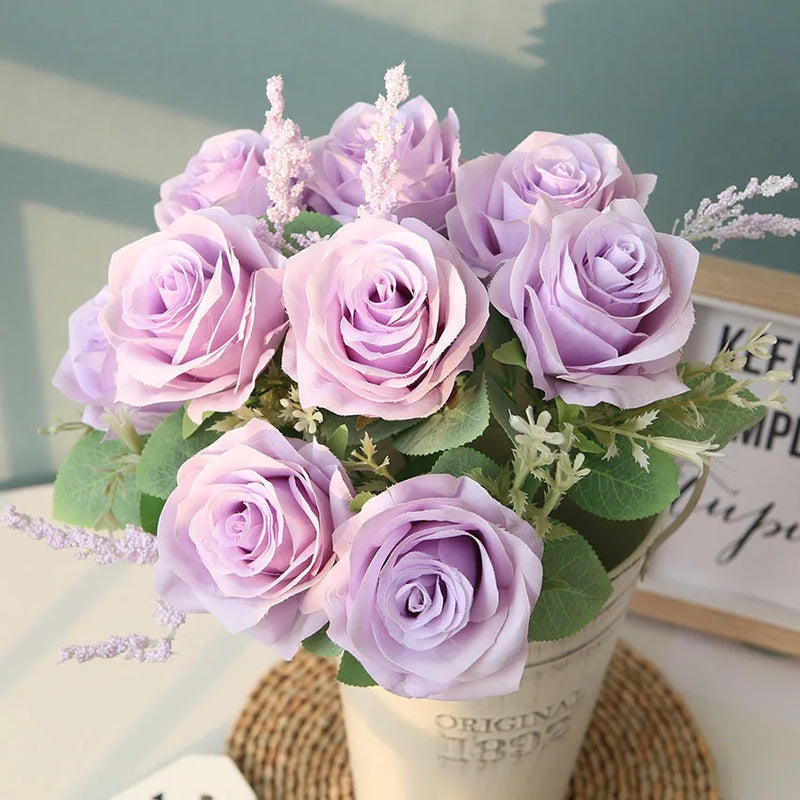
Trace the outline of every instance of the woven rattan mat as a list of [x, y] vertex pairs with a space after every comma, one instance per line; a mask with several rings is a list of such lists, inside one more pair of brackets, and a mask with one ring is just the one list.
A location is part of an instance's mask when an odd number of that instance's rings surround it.
[[[619, 643], [612, 661], [570, 784], [568, 800], [645, 800], [652, 797], [667, 800], [718, 800], [712, 758], [685, 705], [656, 668], [623, 643]], [[353, 795], [333, 662], [301, 652], [295, 659], [268, 672], [251, 695], [228, 738], [228, 752], [262, 800], [351, 800]]]

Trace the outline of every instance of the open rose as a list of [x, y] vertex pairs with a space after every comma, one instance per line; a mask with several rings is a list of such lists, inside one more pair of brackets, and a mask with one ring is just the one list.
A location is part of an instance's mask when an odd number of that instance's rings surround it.
[[543, 545], [530, 525], [494, 499], [471, 478], [429, 474], [403, 481], [368, 502], [335, 532], [335, 548], [341, 559], [316, 589], [331, 620], [328, 632], [330, 638], [355, 656], [374, 680], [389, 691], [405, 696], [444, 699], [466, 699], [510, 693], [518, 689], [528, 652], [527, 634], [530, 614], [541, 590]]
[[288, 325], [281, 300], [284, 257], [254, 236], [255, 218], [244, 216], [234, 217], [219, 207], [186, 214], [166, 229], [124, 247], [113, 254], [109, 268], [110, 299], [101, 315], [101, 322], [117, 355], [117, 400], [135, 406], [158, 402], [189, 402], [188, 413], [193, 420], [200, 421], [205, 411], [228, 411], [237, 408], [248, 398], [257, 377], [274, 355]]
[[245, 631], [274, 648], [283, 658], [290, 659], [304, 639], [325, 625], [326, 615], [308, 599], [308, 591], [329, 571], [335, 560], [332, 542], [333, 529], [350, 515], [352, 488], [340, 462], [325, 446], [287, 438], [263, 420], [252, 420], [243, 427], [229, 432], [185, 462], [179, 470], [177, 487], [168, 498], [159, 519], [157, 540], [159, 553], [155, 574], [156, 592], [176, 608], [190, 612], [210, 612], [231, 632]]
[[529, 237], [518, 257], [502, 265], [490, 287], [490, 300], [510, 321], [523, 346], [534, 385], [544, 391], [547, 398], [560, 396], [568, 403], [591, 406], [603, 401], [625, 408], [637, 407], [685, 391], [675, 368], [694, 321], [690, 295], [699, 257], [696, 248], [681, 238], [656, 232], [635, 200], [615, 200], [603, 212], [591, 208], [568, 210], [547, 202], [539, 204], [532, 214]]
[[115, 402], [117, 365], [115, 353], [99, 323], [99, 316], [111, 296], [107, 285], [71, 314], [69, 320], [69, 349], [62, 359], [53, 378], [53, 385], [67, 397], [85, 405], [82, 415], [83, 422], [98, 430], [109, 430], [108, 413], [127, 416], [137, 431], [144, 434], [151, 433], [164, 417], [180, 406], [180, 403], [157, 404], [134, 408]]
[[472, 351], [481, 337], [489, 313], [487, 292], [448, 241], [416, 219], [399, 224], [378, 218], [365, 218], [344, 225], [329, 239], [310, 246], [288, 260], [283, 295], [291, 325], [283, 353], [283, 370], [297, 381], [302, 406], [321, 406], [339, 414], [372, 416], [387, 419], [408, 419], [430, 415], [447, 401], [459, 373], [472, 367]]
[[[396, 123], [403, 126], [403, 134], [395, 153], [398, 168], [393, 187], [397, 194], [397, 205], [393, 212], [400, 219], [411, 217], [420, 219], [436, 230], [444, 229], [445, 213], [454, 205], [454, 174], [460, 156], [459, 123], [454, 111], [450, 109], [446, 118], [440, 122], [433, 107], [420, 95], [399, 106]], [[320, 213], [337, 216], [343, 221], [354, 219], [365, 198], [360, 176], [366, 152], [374, 142], [372, 130], [378, 115], [376, 106], [357, 102], [337, 118], [329, 134], [311, 141], [313, 176], [308, 182], [307, 206]]]
[[185, 213], [213, 206], [219, 206], [234, 214], [264, 215], [269, 204], [266, 189], [266, 178], [259, 173], [265, 162], [263, 154], [269, 143], [266, 137], [254, 131], [243, 129], [221, 133], [204, 141], [198, 153], [189, 160], [184, 171], [162, 183], [160, 190], [161, 201], [154, 208], [155, 221], [162, 230]]
[[492, 274], [501, 262], [518, 254], [527, 237], [529, 216], [539, 197], [544, 196], [568, 207], [603, 209], [613, 198], [634, 198], [644, 206], [655, 184], [655, 175], [634, 175], [614, 144], [601, 135], [591, 133], [573, 136], [544, 132], [534, 132], [505, 156], [498, 154], [485, 155], [463, 164], [456, 174], [456, 207], [447, 213], [448, 236], [480, 277], [484, 278]]

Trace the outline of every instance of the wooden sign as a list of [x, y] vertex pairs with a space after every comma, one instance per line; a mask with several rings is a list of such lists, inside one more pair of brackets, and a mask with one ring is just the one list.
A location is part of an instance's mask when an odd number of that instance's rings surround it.
[[[682, 527], [653, 555], [646, 579], [630, 606], [634, 612], [800, 656], [800, 276], [703, 255], [695, 289], [696, 324], [684, 355], [685, 359], [710, 361], [726, 341], [742, 343], [751, 329], [771, 320], [771, 332], [778, 338], [767, 361], [749, 358], [743, 372], [756, 380], [770, 369], [792, 371], [794, 379], [783, 387], [786, 410], [770, 410], [764, 420], [726, 447], [726, 456], [715, 461], [699, 503]], [[672, 510], [676, 515], [687, 501], [698, 475], [690, 469], [682, 470], [682, 494]], [[762, 396], [776, 387], [761, 383], [752, 388]]]

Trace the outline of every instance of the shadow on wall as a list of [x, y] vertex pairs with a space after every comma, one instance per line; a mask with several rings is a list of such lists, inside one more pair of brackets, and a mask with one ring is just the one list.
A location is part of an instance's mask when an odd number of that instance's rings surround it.
[[[442, 114], [450, 104], [460, 113], [465, 156], [512, 147], [533, 129], [602, 132], [618, 144], [635, 170], [659, 173], [659, 185], [649, 210], [657, 227], [668, 230], [675, 216], [731, 183], [744, 184], [750, 176], [800, 171], [800, 84], [796, 79], [796, 31], [800, 25], [800, 5], [794, 0], [767, 0], [759, 4], [733, 4], [728, 0], [673, 0], [669, 3], [637, 4], [622, 0], [548, 0], [544, 27], [530, 28], [540, 11], [527, 18], [508, 17], [508, 30], [530, 29], [530, 65], [517, 53], [505, 58], [500, 40], [494, 57], [460, 43], [443, 43], [451, 21], [469, 14], [469, 4], [441, 0], [430, 23], [432, 37], [370, 20], [331, 4], [347, 0], [271, 2], [202, 0], [169, 3], [147, 0], [125, 5], [89, 0], [67, 4], [29, 0], [4, 11], [0, 37], [0, 57], [187, 114], [220, 120], [219, 129], [260, 126], [264, 110], [262, 88], [267, 75], [281, 71], [286, 78], [287, 110], [310, 136], [324, 133], [341, 110], [358, 99], [372, 100], [380, 89], [385, 67], [406, 60], [414, 93], [424, 93]], [[40, 202], [131, 225], [152, 227], [151, 208], [158, 187], [12, 149], [0, 149], [0, 172], [3, 188], [0, 233], [4, 242], [1, 361], [4, 372], [2, 406], [10, 472], [16, 484], [46, 479], [51, 473], [48, 445], [32, 433], [47, 422], [40, 376], [44, 367], [37, 346], [20, 212], [22, 202]], [[800, 272], [800, 247], [794, 239], [725, 247], [725, 255]], [[787, 197], [777, 209], [800, 216], [800, 197]], [[59, 136], [59, 120], [41, 108], [41, 119]], [[186, 142], [187, 158], [200, 142]]]

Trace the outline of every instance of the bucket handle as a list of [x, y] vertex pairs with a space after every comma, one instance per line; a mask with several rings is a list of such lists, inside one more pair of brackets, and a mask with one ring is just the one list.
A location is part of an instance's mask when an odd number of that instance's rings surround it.
[[697, 506], [704, 489], [707, 482], [710, 470], [707, 466], [704, 466], [695, 482], [692, 493], [689, 500], [681, 511], [659, 534], [648, 549], [642, 573], [644, 575], [650, 562], [652, 555], [677, 529], [681, 527]]

